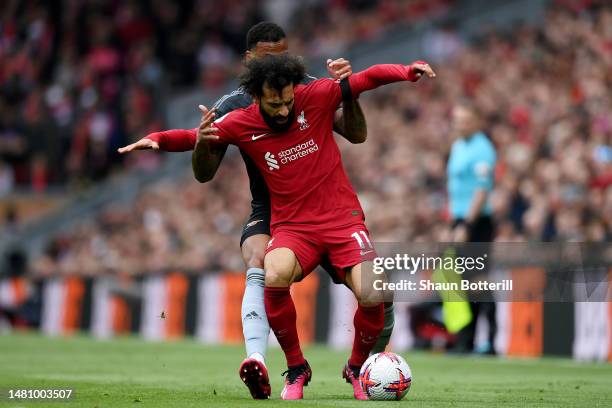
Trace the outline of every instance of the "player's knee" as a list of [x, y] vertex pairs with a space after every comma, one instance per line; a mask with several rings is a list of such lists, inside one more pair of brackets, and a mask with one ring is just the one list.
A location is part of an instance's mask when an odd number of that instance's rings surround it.
[[289, 286], [293, 279], [293, 275], [296, 261], [295, 256], [292, 251], [286, 248], [278, 248], [267, 254], [264, 260], [265, 276], [265, 280], [266, 286]]
[[380, 291], [370, 290], [366, 290], [362, 287], [358, 286], [353, 290], [358, 304], [364, 307], [374, 307], [383, 304], [383, 299]]
[[266, 264], [265, 271], [265, 282], [266, 286], [281, 287], [288, 286], [291, 282], [291, 274], [290, 270], [278, 267], [278, 265], [274, 265]]

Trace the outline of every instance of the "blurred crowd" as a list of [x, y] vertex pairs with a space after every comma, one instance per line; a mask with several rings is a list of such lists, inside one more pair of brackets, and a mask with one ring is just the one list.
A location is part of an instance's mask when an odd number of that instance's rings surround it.
[[129, 134], [138, 134], [160, 128], [163, 124], [155, 97], [159, 89], [162, 68], [154, 49], [154, 28], [150, 17], [145, 18], [135, 2], [122, 3], [67, 1], [44, 2], [7, 0], [3, 2], [0, 29], [0, 153], [0, 194], [10, 192], [15, 186], [30, 188], [35, 191], [44, 191], [51, 185], [80, 185], [104, 179], [119, 160], [113, 150], [124, 143]]
[[345, 149], [345, 163], [366, 207], [369, 228], [376, 240], [411, 241], [448, 241], [445, 184], [446, 159], [451, 143], [449, 113], [454, 102], [469, 98], [484, 116], [484, 129], [497, 149], [496, 187], [491, 197], [497, 228], [497, 241], [526, 241], [556, 240], [603, 241], [612, 237], [612, 7], [575, 10], [557, 8], [551, 10], [542, 28], [521, 27], [506, 35], [490, 34], [470, 46], [455, 41], [451, 59], [436, 66], [438, 78], [418, 85], [414, 91], [398, 86], [391, 92], [380, 92], [369, 99], [363, 98], [372, 144]]
[[[612, 8], [594, 6], [577, 9], [558, 7], [550, 11], [542, 27], [520, 27], [505, 35], [490, 33], [474, 43], [465, 43], [456, 34], [445, 51], [448, 59], [436, 66], [437, 79], [421, 81], [418, 85], [398, 84], [361, 96], [360, 101], [368, 122], [368, 142], [358, 146], [339, 139], [345, 166], [364, 206], [371, 235], [378, 241], [449, 241], [445, 170], [450, 144], [450, 112], [456, 101], [469, 98], [482, 113], [485, 130], [497, 148], [496, 187], [491, 197], [497, 226], [496, 241], [543, 241], [566, 240], [600, 242], [612, 239], [612, 32]], [[242, 226], [250, 211], [247, 178], [240, 155], [228, 153], [214, 181], [201, 186], [189, 175], [172, 183], [160, 183], [139, 196], [134, 206], [109, 208], [100, 217], [55, 240], [34, 268], [37, 274], [72, 273], [89, 275], [105, 271], [131, 273], [169, 269], [243, 270], [238, 243]]]
[[[0, 7], [0, 197], [18, 188], [40, 192], [54, 186], [77, 188], [91, 185], [122, 169], [123, 158], [116, 154], [116, 148], [164, 127], [164, 99], [178, 89], [203, 87], [221, 92], [228, 79], [237, 77], [245, 47], [245, 35], [251, 25], [266, 18], [282, 20], [295, 42], [294, 51], [309, 57], [333, 54], [354, 42], [373, 37], [392, 22], [406, 22], [445, 11], [451, 0], [321, 0], [305, 2], [278, 0], [194, 0], [177, 2], [169, 0], [136, 0], [116, 1], [94, 0], [5, 0]], [[136, 160], [130, 160], [129, 165], [151, 169], [157, 166], [160, 156], [142, 155]]]

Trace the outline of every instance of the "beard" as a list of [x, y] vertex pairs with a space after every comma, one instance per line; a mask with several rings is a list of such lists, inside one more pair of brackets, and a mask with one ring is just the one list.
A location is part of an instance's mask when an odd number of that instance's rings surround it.
[[262, 117], [266, 123], [273, 131], [277, 132], [281, 132], [286, 130], [290, 127], [293, 122], [294, 118], [294, 112], [292, 108], [284, 123], [278, 123], [277, 118], [269, 115], [264, 111], [260, 105], [259, 107], [260, 113]]

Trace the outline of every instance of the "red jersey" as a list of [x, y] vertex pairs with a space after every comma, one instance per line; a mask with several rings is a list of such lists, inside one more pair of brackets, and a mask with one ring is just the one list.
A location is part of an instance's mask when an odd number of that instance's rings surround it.
[[[272, 211], [271, 226], [273, 230], [280, 225], [324, 225], [328, 227], [343, 227], [364, 219], [363, 211], [343, 167], [339, 150], [333, 135], [334, 114], [343, 98], [339, 83], [330, 79], [320, 79], [305, 85], [297, 85], [294, 89], [294, 105], [295, 119], [288, 130], [277, 132], [269, 128], [261, 116], [258, 105], [254, 104], [244, 109], [237, 109], [216, 120], [215, 125], [218, 129], [219, 142], [237, 145], [242, 150], [253, 160], [263, 176], [270, 192]], [[362, 92], [388, 83], [407, 80], [414, 81], [418, 78], [408, 67], [401, 65], [377, 65], [348, 78], [352, 95], [356, 97]], [[195, 130], [159, 132], [148, 137], [159, 142], [161, 149], [170, 151], [187, 150], [195, 145]]]
[[341, 100], [341, 93], [339, 84], [329, 79], [319, 79], [307, 85], [297, 85], [294, 89], [294, 106], [295, 118], [289, 129], [282, 132], [275, 132], [270, 129], [261, 116], [258, 105], [254, 104], [244, 109], [235, 110], [218, 119], [214, 124], [219, 130], [220, 141], [236, 145], [250, 156], [263, 176], [270, 192], [272, 214], [271, 229], [283, 224], [301, 224], [335, 226], [343, 226], [354, 222], [355, 218], [363, 219], [362, 209], [342, 165], [341, 156], [332, 132], [334, 115]]

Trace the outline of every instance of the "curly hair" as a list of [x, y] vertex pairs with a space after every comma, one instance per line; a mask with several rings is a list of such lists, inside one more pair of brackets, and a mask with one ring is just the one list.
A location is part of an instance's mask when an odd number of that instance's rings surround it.
[[263, 95], [263, 87], [264, 83], [281, 93], [283, 88], [291, 84], [296, 85], [303, 81], [305, 77], [305, 66], [301, 58], [285, 54], [269, 55], [259, 58], [254, 58], [245, 64], [247, 69], [240, 77], [240, 86], [244, 88], [250, 95], [260, 97]]

